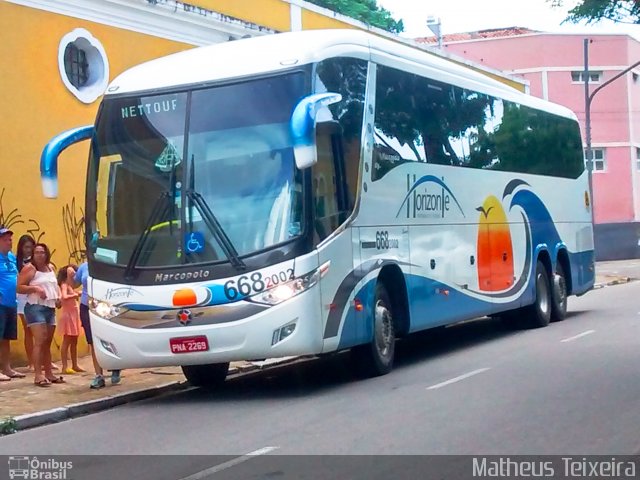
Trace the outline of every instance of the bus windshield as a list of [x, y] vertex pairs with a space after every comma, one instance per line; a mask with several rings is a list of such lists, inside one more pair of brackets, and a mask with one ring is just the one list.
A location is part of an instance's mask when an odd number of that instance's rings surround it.
[[127, 270], [192, 263], [229, 262], [242, 265], [238, 258], [288, 241], [302, 234], [302, 176], [295, 166], [289, 125], [291, 114], [298, 100], [304, 96], [304, 74], [295, 73], [279, 76], [186, 91], [105, 99], [96, 126], [96, 135], [93, 141], [88, 189], [87, 227], [89, 231], [89, 254], [94, 260], [128, 266]]

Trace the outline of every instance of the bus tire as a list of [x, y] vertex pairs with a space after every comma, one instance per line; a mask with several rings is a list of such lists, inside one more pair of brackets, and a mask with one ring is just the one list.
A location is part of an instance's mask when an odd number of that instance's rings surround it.
[[207, 388], [211, 388], [219, 386], [224, 383], [229, 369], [229, 362], [222, 363], [199, 365], [190, 365], [181, 367], [184, 375], [188, 381], [193, 386]]
[[548, 325], [551, 318], [551, 311], [552, 297], [551, 286], [547, 269], [541, 261], [537, 261], [534, 281], [535, 287], [535, 299], [533, 304], [526, 308], [526, 323], [529, 328], [540, 328]]
[[392, 306], [389, 295], [383, 283], [378, 282], [375, 289], [375, 295], [373, 307], [373, 338], [370, 343], [354, 347], [351, 351], [357, 372], [364, 377], [373, 377], [387, 374], [392, 370], [395, 350], [395, 329]]
[[566, 318], [567, 310], [567, 296], [568, 298], [566, 277], [562, 266], [558, 261], [556, 268], [556, 271], [553, 280], [551, 312], [551, 321], [553, 322], [562, 320]]

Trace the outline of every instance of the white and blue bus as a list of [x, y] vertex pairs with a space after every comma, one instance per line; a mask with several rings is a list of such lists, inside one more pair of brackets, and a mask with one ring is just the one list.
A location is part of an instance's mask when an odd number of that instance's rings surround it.
[[285, 33], [199, 48], [151, 61], [124, 72], [109, 85], [94, 125], [59, 134], [44, 150], [41, 165], [45, 195], [56, 196], [57, 157], [64, 148], [83, 139], [91, 139], [86, 196], [86, 230], [91, 320], [97, 357], [106, 369], [180, 365], [191, 383], [210, 386], [224, 380], [230, 361], [322, 354], [350, 349], [358, 366], [369, 375], [383, 375], [393, 368], [395, 339], [417, 331], [487, 315], [502, 315], [538, 328], [565, 317], [568, 296], [584, 294], [594, 286], [594, 248], [590, 198], [577, 117], [567, 109], [521, 93], [482, 74], [420, 50], [362, 32], [334, 30]]

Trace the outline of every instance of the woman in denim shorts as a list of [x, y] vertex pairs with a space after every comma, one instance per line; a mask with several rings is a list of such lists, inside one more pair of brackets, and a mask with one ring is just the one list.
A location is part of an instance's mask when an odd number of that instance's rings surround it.
[[[27, 294], [27, 299], [24, 311], [27, 324], [32, 333], [34, 340], [33, 359], [35, 376], [34, 377], [34, 385], [42, 387], [47, 387], [54, 383], [64, 383], [63, 377], [55, 377], [52, 372], [51, 365], [51, 354], [50, 349], [55, 329], [55, 308], [60, 299], [60, 291], [55, 273], [50, 261], [50, 251], [46, 244], [37, 243], [34, 248], [31, 263], [23, 267], [18, 278], [18, 293]], [[42, 370], [44, 365], [44, 374]]]

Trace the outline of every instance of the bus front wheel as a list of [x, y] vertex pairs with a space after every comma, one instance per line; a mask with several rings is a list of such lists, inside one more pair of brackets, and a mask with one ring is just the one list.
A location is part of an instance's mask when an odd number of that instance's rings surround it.
[[229, 367], [229, 362], [224, 363], [199, 365], [190, 365], [181, 367], [184, 375], [190, 384], [197, 387], [212, 388], [220, 385], [225, 382]]
[[395, 329], [392, 306], [389, 295], [383, 283], [376, 284], [373, 314], [373, 338], [371, 342], [367, 344], [354, 347], [351, 351], [356, 368], [359, 374], [368, 377], [372, 377], [384, 375], [388, 373], [392, 370], [393, 366], [395, 347]]

